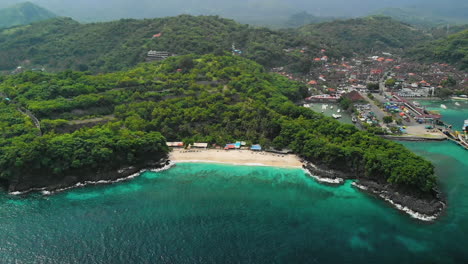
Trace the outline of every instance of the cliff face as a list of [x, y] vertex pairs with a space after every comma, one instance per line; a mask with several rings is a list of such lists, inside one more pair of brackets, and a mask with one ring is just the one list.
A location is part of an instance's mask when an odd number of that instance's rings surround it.
[[70, 187], [79, 183], [92, 182], [97, 182], [101, 181], [106, 182], [113, 181], [128, 177], [145, 169], [161, 168], [167, 164], [167, 157], [159, 160], [149, 160], [143, 161], [137, 164], [125, 166], [121, 166], [121, 168], [100, 170], [95, 171], [88, 169], [86, 169], [71, 171], [63, 176], [59, 176], [43, 173], [45, 172], [39, 172], [21, 175], [8, 181], [5, 185], [10, 193], [17, 192], [21, 193], [40, 190], [51, 191]]

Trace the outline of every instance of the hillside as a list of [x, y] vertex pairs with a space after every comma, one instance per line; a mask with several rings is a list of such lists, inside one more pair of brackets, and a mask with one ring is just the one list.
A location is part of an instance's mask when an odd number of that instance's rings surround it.
[[232, 20], [220, 18], [216, 16], [196, 16], [182, 15], [175, 17], [139, 20], [129, 19], [110, 22], [82, 24], [68, 18], [58, 18], [35, 23], [29, 26], [20, 26], [0, 31], [0, 70], [12, 70], [18, 66], [29, 68], [45, 68], [49, 71], [69, 69], [96, 72], [111, 72], [129, 68], [145, 60], [147, 52], [151, 50], [166, 51], [180, 55], [189, 54], [223, 54], [232, 50], [232, 43], [242, 52], [242, 56], [255, 61], [268, 68], [273, 67], [286, 66], [293, 72], [301, 72], [313, 58], [317, 56], [324, 47], [328, 51], [324, 54], [332, 58], [340, 58], [344, 56], [351, 56], [355, 53], [366, 55], [372, 51], [402, 52], [417, 44], [432, 39], [420, 31], [400, 22], [384, 17], [371, 17], [358, 19], [342, 20], [304, 26], [298, 29], [273, 30], [265, 28], [258, 28], [240, 24]]
[[323, 22], [330, 21], [334, 20], [334, 18], [328, 17], [319, 17], [311, 14], [307, 12], [303, 11], [292, 15], [283, 23], [283, 27], [289, 27], [294, 28], [299, 27], [310, 24]]
[[408, 52], [408, 56], [412, 57], [420, 61], [427, 62], [442, 62], [454, 64], [459, 65], [461, 69], [468, 70], [468, 30], [465, 30], [458, 33], [453, 34], [446, 38], [421, 45]]
[[[140, 165], [158, 161], [168, 153], [164, 141], [204, 142], [221, 145], [237, 140], [261, 144], [266, 148], [289, 148], [307, 160], [321, 166], [346, 173], [349, 177], [388, 183], [409, 188], [415, 193], [429, 195], [428, 191], [436, 184], [432, 164], [414, 154], [397, 143], [385, 140], [377, 136], [296, 105], [292, 101], [306, 97], [307, 88], [280, 75], [267, 73], [263, 67], [249, 60], [233, 56], [221, 56], [207, 55], [202, 57], [184, 56], [169, 59], [163, 62], [143, 64], [128, 71], [94, 76], [83, 73], [68, 71], [57, 74], [28, 72], [3, 78], [0, 84], [0, 94], [11, 99], [0, 102], [0, 120], [2, 124], [0, 143], [0, 178], [13, 191], [42, 187], [59, 186], [98, 177], [108, 178], [110, 172], [135, 164]], [[40, 120], [40, 128], [34, 126], [28, 116], [20, 113], [29, 111]]]
[[371, 14], [374, 15], [387, 16], [399, 21], [412, 25], [423, 28], [429, 28], [447, 24], [450, 23], [446, 18], [433, 15], [422, 12], [418, 9], [404, 8], [385, 8], [374, 12]]
[[[35, 23], [30, 26], [18, 27], [6, 30], [0, 31], [0, 70], [10, 70], [15, 68], [19, 65], [25, 65], [31, 67], [45, 67], [49, 70], [74, 69], [79, 70], [89, 70], [95, 72], [106, 72], [124, 69], [145, 61], [146, 54], [150, 50], [168, 51], [180, 55], [192, 53], [198, 54], [231, 52], [232, 43], [243, 52], [243, 56], [254, 60], [267, 67], [278, 66], [297, 60], [298, 54], [286, 54], [282, 49], [306, 45], [294, 32], [274, 31], [263, 28], [254, 28], [214, 16], [195, 16], [182, 15], [182, 16], [159, 19], [131, 20], [130, 19], [101, 23], [81, 24], [71, 19], [61, 18]], [[309, 42], [308, 47], [313, 50], [319, 50]], [[161, 33], [159, 37], [152, 36]]]
[[364, 54], [374, 51], [400, 52], [413, 46], [421, 42], [429, 40], [430, 38], [418, 30], [408, 25], [387, 17], [374, 16], [370, 17], [347, 20], [338, 20], [332, 22], [308, 25], [298, 29], [309, 40], [314, 40], [319, 39], [323, 42], [332, 44], [336, 48], [342, 53], [350, 55], [354, 52]]
[[49, 11], [43, 8], [29, 2], [24, 2], [4, 9], [0, 9], [0, 28], [5, 28], [13, 26], [21, 25], [25, 25], [29, 24], [33, 22], [44, 20], [56, 17], [56, 15]]

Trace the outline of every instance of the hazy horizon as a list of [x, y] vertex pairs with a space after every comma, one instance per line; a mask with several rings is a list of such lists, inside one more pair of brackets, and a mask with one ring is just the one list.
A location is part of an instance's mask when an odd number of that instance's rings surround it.
[[[143, 0], [84, 0], [80, 1], [66, 0], [29, 0], [32, 2], [50, 10], [60, 16], [68, 16], [80, 21], [103, 21], [124, 18], [151, 18], [177, 15], [181, 14], [206, 15], [218, 15], [229, 18], [240, 19], [267, 17], [273, 20], [282, 17], [286, 17], [292, 14], [305, 11], [316, 16], [351, 17], [363, 16], [380, 9], [391, 7], [396, 8], [403, 7], [420, 6], [431, 7], [435, 9], [445, 5], [455, 5], [462, 16], [467, 8], [468, 4], [461, 0], [450, 0], [451, 3], [438, 4], [435, 0], [426, 1], [418, 0], [382, 0], [378, 1], [368, 0], [352, 0], [348, 1], [338, 0], [319, 1], [295, 0], [288, 1], [284, 0], [240, 0], [235, 2], [210, 0], [194, 0], [190, 1], [182, 0], [165, 1]], [[26, 1], [21, 0], [1, 0], [0, 9]]]

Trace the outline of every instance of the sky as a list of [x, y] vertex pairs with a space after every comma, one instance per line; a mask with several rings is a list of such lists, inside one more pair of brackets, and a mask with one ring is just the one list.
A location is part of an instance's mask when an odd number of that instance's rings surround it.
[[[409, 6], [422, 7], [432, 6], [436, 10], [454, 6], [447, 13], [468, 13], [468, 0], [340, 0], [236, 0], [232, 1], [220, 0], [30, 0], [30, 1], [48, 9], [60, 16], [67, 16], [83, 22], [96, 21], [105, 21], [123, 18], [151, 18], [177, 15], [182, 14], [215, 14], [230, 18], [266, 18], [274, 19], [281, 16], [285, 17], [298, 12], [306, 11], [317, 16], [352, 17], [368, 15], [376, 10], [387, 7], [405, 7]], [[0, 8], [24, 1], [25, 0], [0, 0]]]

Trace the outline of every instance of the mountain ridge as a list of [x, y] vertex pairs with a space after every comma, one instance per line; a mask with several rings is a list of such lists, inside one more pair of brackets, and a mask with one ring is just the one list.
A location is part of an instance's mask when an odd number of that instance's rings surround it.
[[33, 22], [44, 20], [56, 17], [56, 15], [50, 11], [46, 9], [34, 4], [30, 2], [23, 2], [7, 8], [0, 9], [0, 28], [6, 28], [19, 25], [24, 25], [29, 24]]

